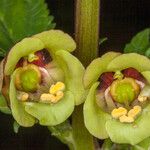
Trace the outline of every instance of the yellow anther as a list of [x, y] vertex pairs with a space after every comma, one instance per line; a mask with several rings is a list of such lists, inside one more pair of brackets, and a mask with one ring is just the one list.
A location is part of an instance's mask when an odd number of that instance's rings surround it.
[[120, 117], [119, 118], [120, 122], [125, 123], [123, 122], [130, 123], [134, 122], [134, 118], [129, 116], [124, 115]]
[[56, 100], [56, 96], [52, 95], [54, 94], [51, 94], [47, 93], [49, 94], [45, 93], [41, 95], [40, 100], [44, 102], [49, 102], [49, 103]]
[[49, 93], [51, 94], [55, 94], [59, 91], [63, 91], [65, 88], [65, 84], [62, 82], [57, 82], [57, 83], [52, 85], [50, 88]]
[[149, 98], [147, 96], [143, 96], [139, 95], [138, 97], [138, 101], [143, 102], [147, 100]]
[[22, 93], [21, 96], [21, 101], [25, 101], [29, 98], [29, 94], [27, 93]]
[[58, 102], [64, 95], [65, 94], [61, 91], [59, 91], [56, 93], [56, 98]]
[[117, 110], [116, 108], [112, 110], [114, 111], [111, 112], [112, 117], [116, 119], [123, 115], [126, 115], [127, 114], [127, 110], [125, 108], [121, 107], [120, 106]]
[[141, 112], [141, 106], [134, 106], [133, 109], [132, 109], [128, 112], [128, 116], [134, 118]]

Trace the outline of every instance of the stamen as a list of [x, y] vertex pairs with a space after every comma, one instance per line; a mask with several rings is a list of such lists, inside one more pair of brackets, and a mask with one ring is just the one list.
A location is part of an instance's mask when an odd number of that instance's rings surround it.
[[41, 95], [40, 100], [44, 102], [50, 103], [54, 101], [56, 101], [56, 96], [53, 95], [48, 93], [45, 93]]
[[143, 96], [139, 95], [138, 97], [138, 101], [143, 102], [147, 100], [149, 98], [147, 96]]
[[134, 122], [134, 118], [129, 116], [123, 115], [119, 118], [120, 122], [125, 123], [123, 122], [130, 123]]
[[122, 116], [127, 114], [127, 109], [123, 108], [124, 107], [120, 107], [117, 109], [118, 108], [113, 109], [113, 111], [111, 113], [112, 117], [116, 119]]
[[29, 99], [29, 94], [24, 92], [21, 92], [19, 98], [21, 101], [27, 101], [28, 97]]
[[135, 106], [134, 105], [133, 109], [131, 109], [128, 113], [128, 117], [130, 117], [135, 118], [141, 111], [141, 106], [137, 106], [139, 105]]
[[45, 93], [41, 95], [40, 99], [42, 100], [40, 101], [52, 103], [56, 103], [63, 98], [64, 94], [63, 91], [65, 88], [65, 84], [62, 82], [57, 82], [57, 83], [52, 85], [50, 88], [49, 93]]
[[62, 82], [57, 82], [54, 86], [54, 83], [50, 88], [49, 93], [54, 94], [55, 94], [59, 91], [63, 91], [65, 88], [65, 84]]

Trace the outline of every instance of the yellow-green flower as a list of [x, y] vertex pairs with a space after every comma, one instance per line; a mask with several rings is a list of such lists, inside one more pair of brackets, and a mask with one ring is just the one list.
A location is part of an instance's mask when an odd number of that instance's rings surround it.
[[122, 54], [114, 52], [109, 52], [104, 55], [100, 58], [93, 60], [86, 70], [84, 78], [84, 85], [89, 91], [87, 98], [84, 105], [84, 116], [85, 124], [90, 133], [99, 139], [103, 139], [110, 138], [113, 142], [118, 143], [125, 143], [134, 145], [140, 142], [146, 138], [150, 136], [150, 99], [150, 60], [147, 58], [141, 55], [133, 53], [127, 54]]
[[74, 106], [82, 103], [84, 99], [84, 89], [82, 81], [83, 74], [84, 72], [84, 68], [77, 58], [70, 54], [76, 47], [74, 40], [67, 34], [59, 30], [49, 30], [51, 31], [46, 31], [28, 38], [24, 39], [12, 47], [7, 57], [4, 68], [4, 72], [2, 92], [8, 102], [9, 107], [11, 108], [12, 114], [15, 120], [22, 126], [33, 126], [37, 122], [42, 125], [51, 126], [59, 124], [66, 120], [70, 116], [74, 109]]

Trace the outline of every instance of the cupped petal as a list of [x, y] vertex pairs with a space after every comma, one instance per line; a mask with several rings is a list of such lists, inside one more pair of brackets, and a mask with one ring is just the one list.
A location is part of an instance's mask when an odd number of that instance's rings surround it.
[[26, 112], [25, 109], [23, 102], [20, 102], [17, 98], [17, 93], [14, 82], [14, 79], [16, 71], [15, 71], [11, 77], [10, 87], [9, 92], [10, 101], [10, 105], [12, 113], [13, 116], [18, 123], [20, 125], [25, 127], [29, 127], [34, 125], [36, 121], [35, 118]]
[[141, 72], [141, 73], [149, 84], [150, 84], [150, 71], [145, 71]]
[[133, 145], [137, 144], [146, 138], [149, 137], [150, 133], [150, 105], [149, 105], [143, 109], [142, 113], [135, 121], [135, 122], [128, 124], [130, 123], [122, 123], [117, 120], [113, 119], [107, 121], [106, 124], [106, 129], [109, 136], [112, 141], [116, 143], [127, 143]]
[[137, 145], [134, 146], [133, 150], [149, 150], [150, 148], [150, 137], [145, 139]]
[[51, 52], [55, 53], [57, 51], [62, 49], [70, 52], [74, 51], [76, 47], [76, 45], [73, 39], [67, 34], [62, 31], [58, 30], [50, 30], [48, 31], [47, 31], [34, 35], [34, 37], [38, 38], [45, 44], [45, 48], [49, 50], [49, 52]]
[[134, 53], [131, 53], [127, 54], [123, 54], [117, 57], [110, 62], [107, 68], [108, 70], [115, 71], [122, 70], [128, 68], [132, 68], [130, 67], [134, 68], [140, 72], [141, 72], [145, 71], [150, 70], [150, 60], [146, 57], [145, 56]]
[[63, 50], [56, 52], [56, 58], [58, 63], [60, 67], [63, 71], [65, 76], [65, 83], [68, 90], [72, 92], [75, 98], [75, 104], [78, 105], [82, 103], [85, 99], [85, 92], [83, 84], [83, 77], [85, 70], [83, 66], [77, 58], [72, 55], [68, 52]]
[[29, 102], [25, 102], [25, 111], [39, 120], [40, 125], [51, 126], [57, 125], [65, 121], [72, 113], [74, 109], [74, 98], [73, 94], [69, 91], [66, 91], [63, 99], [61, 99], [58, 103], [54, 104], [39, 103]]
[[26, 38], [24, 39], [18, 43], [13, 47], [12, 48], [8, 54], [7, 59], [5, 66], [5, 70], [4, 71], [5, 75], [8, 75], [12, 74], [15, 68], [17, 63], [20, 59], [22, 57], [27, 56], [27, 55], [36, 51], [41, 50], [44, 48], [44, 45], [41, 40], [40, 40], [36, 38]]
[[87, 68], [85, 72], [84, 78], [84, 82], [85, 88], [90, 88], [92, 84], [96, 82], [102, 73], [107, 71], [107, 66], [110, 62], [112, 60], [121, 54], [119, 53], [113, 52], [109, 52], [107, 53], [100, 58], [98, 58], [92, 61], [90, 65]]
[[85, 125], [89, 132], [96, 137], [102, 139], [108, 138], [108, 135], [105, 127], [105, 123], [112, 118], [111, 117], [109, 114], [108, 114], [102, 111], [100, 107], [99, 108], [97, 104], [96, 103], [96, 88], [97, 88], [99, 83], [95, 83], [91, 88], [88, 95], [86, 100], [84, 104], [84, 108], [83, 111], [84, 115], [84, 119]]

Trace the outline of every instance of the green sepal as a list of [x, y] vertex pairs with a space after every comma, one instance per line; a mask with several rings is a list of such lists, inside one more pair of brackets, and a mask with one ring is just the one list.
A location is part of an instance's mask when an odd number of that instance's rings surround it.
[[108, 113], [103, 112], [100, 107], [96, 104], [96, 88], [97, 88], [99, 84], [98, 82], [94, 84], [93, 85], [90, 90], [86, 100], [84, 104], [84, 110], [83, 108], [84, 115], [84, 119], [85, 125], [89, 132], [96, 137], [102, 139], [108, 138], [108, 135], [105, 127], [105, 123], [112, 118], [111, 117]]
[[60, 101], [55, 104], [40, 103], [39, 101], [38, 103], [32, 102], [26, 102], [24, 103], [25, 107], [25, 111], [39, 120], [39, 123], [40, 125], [51, 126], [57, 125], [65, 121], [72, 113], [74, 109], [74, 98], [73, 94], [69, 91], [66, 91], [64, 96]]
[[19, 131], [20, 125], [15, 121], [14, 120], [13, 127], [14, 133], [18, 133]]
[[14, 117], [18, 124], [25, 127], [29, 127], [34, 125], [36, 120], [35, 119], [35, 118], [26, 112], [25, 109], [24, 103], [19, 101], [17, 98], [17, 93], [16, 88], [14, 83], [15, 77], [16, 70], [11, 77], [10, 86], [9, 93], [10, 101], [10, 105], [13, 117]]
[[131, 67], [139, 71], [140, 72], [150, 70], [150, 60], [146, 57], [145, 56], [134, 53], [131, 53], [127, 54], [123, 54], [117, 57], [110, 62], [107, 68], [109, 70], [110, 70], [114, 72], [120, 70], [126, 69], [127, 68], [131, 68]]
[[62, 31], [58, 30], [51, 30], [47, 31], [34, 35], [34, 37], [39, 38], [44, 44], [46, 49], [48, 49], [50, 53], [55, 53], [57, 51], [62, 49], [70, 52], [74, 51], [76, 47], [76, 45], [73, 39], [67, 34]]
[[112, 60], [116, 57], [120, 55], [120, 53], [113, 52], [109, 52], [107, 53], [101, 57], [96, 59], [91, 62], [91, 63], [87, 68], [85, 72], [84, 78], [84, 82], [85, 88], [90, 88], [92, 84], [96, 82], [102, 73], [107, 71], [107, 66], [110, 62]]
[[75, 98], [75, 104], [78, 105], [85, 101], [85, 92], [83, 84], [83, 77], [85, 70], [83, 66], [78, 59], [69, 53], [69, 52], [61, 50], [56, 53], [56, 56], [57, 62], [62, 70], [64, 71], [65, 78], [65, 82], [67, 89], [73, 93]]
[[14, 46], [10, 51], [8, 54], [7, 59], [5, 66], [5, 68], [4, 72], [7, 76], [8, 75], [12, 74], [15, 68], [17, 63], [20, 59], [22, 57], [26, 56], [31, 53], [35, 52], [39, 50], [42, 50], [44, 48], [44, 44], [39, 39], [35, 38], [31, 37], [33, 38], [26, 38], [21, 41]]
[[141, 115], [132, 123], [122, 123], [117, 120], [113, 119], [107, 121], [106, 123], [106, 127], [107, 133], [108, 133], [111, 140], [116, 143], [122, 143], [120, 144], [127, 143], [133, 145], [137, 144], [146, 138], [149, 137], [150, 133], [150, 105], [149, 105], [143, 109]]
[[3, 95], [0, 93], [0, 111], [6, 114], [11, 114], [11, 111], [7, 104], [7, 102]]

